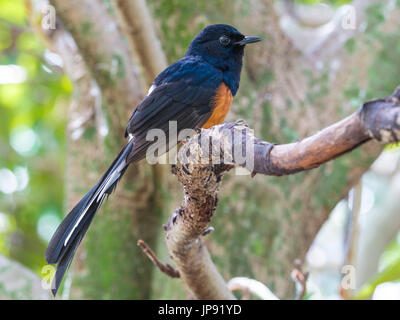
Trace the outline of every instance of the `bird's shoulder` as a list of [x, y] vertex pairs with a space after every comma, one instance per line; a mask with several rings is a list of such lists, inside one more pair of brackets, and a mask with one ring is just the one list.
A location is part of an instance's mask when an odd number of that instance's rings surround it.
[[[212, 102], [218, 89], [223, 81], [223, 73], [198, 57], [184, 57], [168, 67], [156, 78], [148, 94], [135, 109], [128, 123], [125, 135], [131, 134], [135, 135], [139, 132], [143, 132], [152, 127], [159, 127], [163, 122], [181, 117], [202, 123], [208, 113], [212, 111]], [[187, 127], [191, 127], [195, 124], [187, 124]]]
[[216, 68], [198, 56], [186, 56], [172, 64], [157, 76], [153, 83], [153, 88], [173, 82], [181, 82], [194, 86], [213, 87], [217, 88], [223, 79], [223, 75], [222, 71]]

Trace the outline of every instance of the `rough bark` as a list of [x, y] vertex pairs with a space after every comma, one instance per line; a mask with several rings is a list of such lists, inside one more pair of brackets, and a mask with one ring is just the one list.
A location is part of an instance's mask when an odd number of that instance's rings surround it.
[[[234, 297], [226, 285], [223, 279], [212, 262], [209, 253], [200, 238], [206, 231], [217, 204], [217, 195], [225, 166], [218, 167], [206, 166], [193, 166], [183, 170], [179, 163], [173, 170], [184, 187], [184, 191], [185, 195], [183, 204], [177, 209], [171, 217], [167, 225], [166, 234], [167, 247], [170, 255], [173, 260], [177, 265], [180, 276], [191, 292], [198, 299], [234, 299]], [[186, 174], [189, 170], [190, 174]]]

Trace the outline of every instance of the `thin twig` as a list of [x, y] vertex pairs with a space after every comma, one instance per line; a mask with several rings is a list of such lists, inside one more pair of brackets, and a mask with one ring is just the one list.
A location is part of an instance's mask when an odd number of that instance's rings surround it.
[[292, 279], [296, 284], [296, 291], [297, 291], [295, 300], [302, 300], [306, 293], [306, 283], [308, 279], [309, 275], [309, 273], [308, 272], [304, 272], [302, 268], [302, 263], [300, 259], [296, 259], [294, 263], [295, 267], [291, 273], [291, 277]]
[[162, 49], [161, 44], [157, 36], [155, 26], [146, 2], [145, 0], [132, 0], [128, 1], [124, 0], [113, 0], [113, 4], [118, 14], [120, 20], [122, 24], [122, 28], [130, 45], [133, 52], [136, 52], [140, 60], [146, 80], [148, 86], [150, 86], [157, 75], [168, 66], [166, 57]]
[[160, 270], [161, 271], [167, 275], [172, 278], [178, 278], [181, 276], [180, 275], [179, 271], [172, 267], [171, 265], [162, 263], [156, 256], [155, 254], [148, 245], [147, 243], [140, 239], [137, 243], [140, 247], [142, 250], [148, 257]]

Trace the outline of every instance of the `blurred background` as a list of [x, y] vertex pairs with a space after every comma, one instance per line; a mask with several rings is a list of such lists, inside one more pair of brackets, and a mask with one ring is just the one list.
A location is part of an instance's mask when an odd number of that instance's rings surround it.
[[[368, 99], [387, 96], [399, 85], [400, 29], [400, 0], [376, 1], [275, 1], [267, 0], [203, 1], [115, 0], [60, 1], [0, 0], [0, 299], [49, 299], [50, 295], [43, 287], [42, 279], [49, 275], [44, 255], [48, 241], [65, 214], [98, 178], [125, 141], [121, 138], [128, 117], [159, 71], [182, 56], [191, 40], [204, 26], [214, 23], [230, 23], [246, 34], [261, 36], [266, 40], [247, 51], [240, 89], [227, 120], [245, 119], [260, 138], [276, 143], [287, 143], [311, 134], [355, 111]], [[304, 299], [400, 299], [400, 148], [395, 145], [383, 147], [373, 142], [315, 170], [286, 177], [255, 177], [227, 175], [222, 186], [219, 205], [213, 221], [214, 231], [206, 241], [217, 267], [226, 280], [235, 277], [246, 277], [260, 281], [282, 299], [294, 299], [299, 288], [290, 278], [295, 259], [301, 259], [303, 270], [310, 272]], [[95, 220], [68, 273], [59, 299], [176, 299], [189, 297], [179, 280], [167, 278], [152, 266], [135, 244], [139, 238], [146, 239], [162, 260], [169, 261], [163, 239], [162, 225], [182, 199], [182, 190], [166, 165], [153, 167], [143, 163], [129, 169], [129, 173]], [[155, 37], [146, 40], [140, 37], [141, 29]], [[51, 8], [55, 8], [56, 18], [53, 22]]]

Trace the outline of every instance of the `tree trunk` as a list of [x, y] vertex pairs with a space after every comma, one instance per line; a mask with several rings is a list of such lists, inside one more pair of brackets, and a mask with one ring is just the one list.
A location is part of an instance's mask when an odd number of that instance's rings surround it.
[[[84, 1], [55, 1], [53, 3], [59, 16], [74, 39], [88, 70], [100, 89], [99, 96], [108, 121], [108, 134], [103, 145], [96, 147], [94, 139], [96, 129], [92, 127], [87, 128], [81, 138], [70, 143], [69, 162], [75, 171], [70, 171], [69, 182], [70, 198], [74, 200], [68, 203], [69, 210], [85, 194], [106, 169], [125, 142], [123, 137], [126, 124], [132, 112], [143, 95], [136, 67], [133, 62], [132, 55], [117, 25], [116, 17], [104, 2], [92, 0]], [[136, 243], [138, 238], [142, 238], [151, 245], [155, 245], [155, 240], [160, 228], [159, 218], [162, 206], [159, 189], [156, 193], [155, 186], [159, 185], [156, 171], [151, 169], [145, 162], [130, 166], [116, 191], [109, 200], [105, 203], [95, 219], [84, 242], [84, 253], [80, 251], [81, 257], [74, 283], [73, 298], [113, 299], [138, 299], [149, 298], [153, 266], [142, 254]]]

